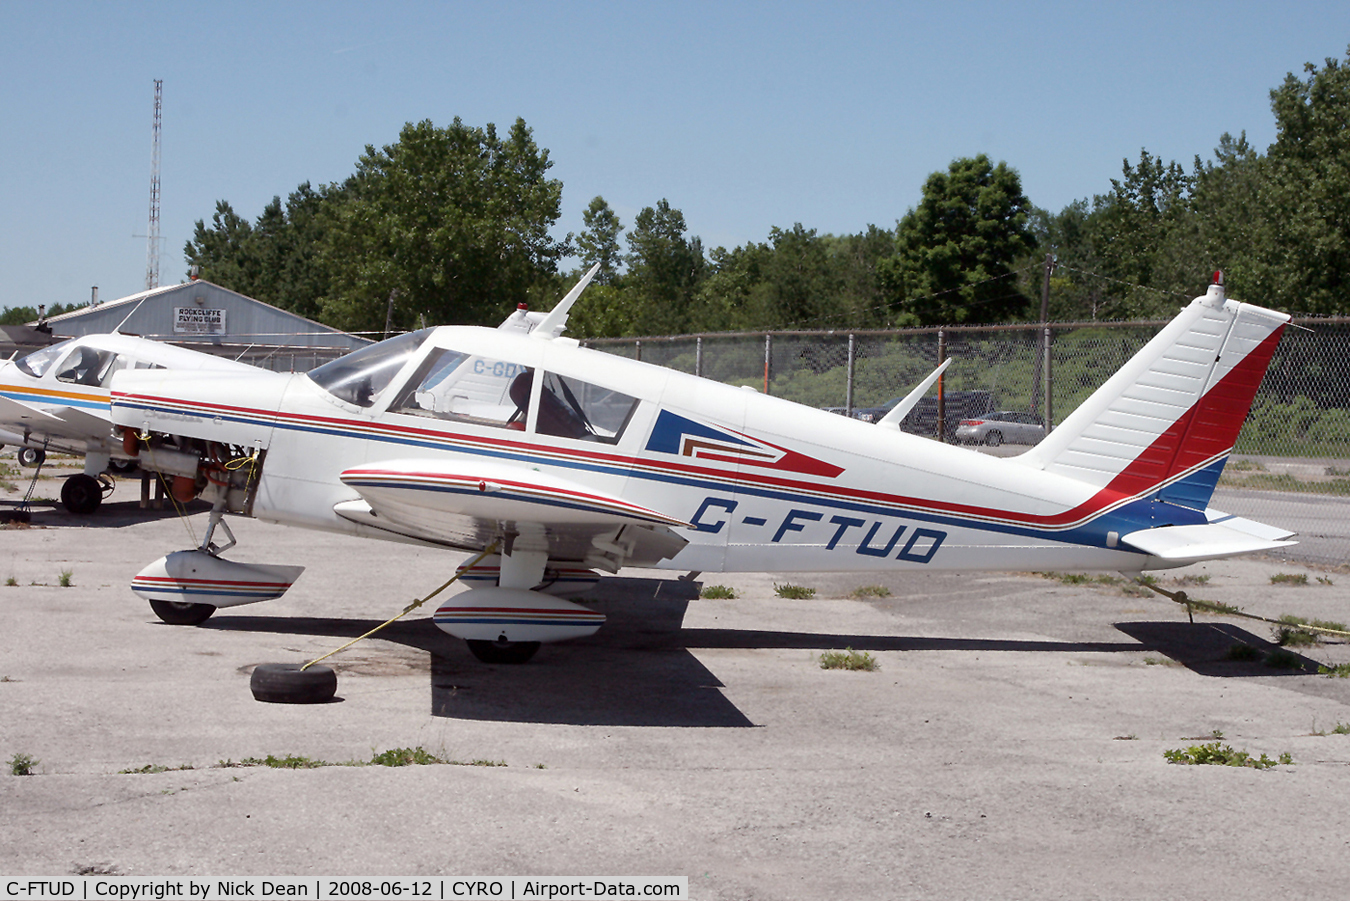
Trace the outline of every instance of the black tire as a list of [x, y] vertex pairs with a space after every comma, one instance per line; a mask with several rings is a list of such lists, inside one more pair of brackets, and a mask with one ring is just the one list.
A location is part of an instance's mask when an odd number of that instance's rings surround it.
[[250, 688], [255, 699], [262, 702], [305, 704], [324, 703], [333, 699], [337, 684], [336, 673], [332, 668], [325, 666], [313, 666], [302, 670], [302, 664], [283, 664], [270, 663], [257, 665], [250, 678]]
[[18, 450], [17, 455], [18, 462], [22, 465], [31, 468], [35, 467], [45, 461], [45, 451], [36, 448], [24, 447]]
[[138, 466], [137, 460], [127, 460], [113, 459], [109, 461], [107, 469], [111, 472], [120, 475], [125, 475], [134, 472]]
[[70, 513], [78, 515], [90, 514], [97, 510], [103, 499], [103, 484], [91, 476], [81, 473], [69, 477], [63, 485], [61, 492], [62, 503]]
[[992, 447], [999, 447], [1003, 442], [1001, 432], [997, 430], [991, 430], [986, 434], [985, 445]]
[[540, 642], [511, 642], [480, 640], [465, 640], [470, 651], [479, 661], [490, 664], [507, 664], [511, 665], [522, 664], [531, 659], [540, 647]]
[[150, 605], [155, 614], [165, 623], [173, 625], [198, 625], [205, 621], [213, 615], [217, 608], [212, 605], [199, 603], [150, 600]]

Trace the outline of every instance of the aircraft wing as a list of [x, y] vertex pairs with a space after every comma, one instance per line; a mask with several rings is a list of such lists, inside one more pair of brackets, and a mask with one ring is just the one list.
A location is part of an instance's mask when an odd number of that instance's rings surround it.
[[74, 407], [62, 406], [43, 408], [0, 395], [0, 427], [19, 434], [30, 430], [33, 434], [81, 440], [105, 436], [110, 430], [110, 419]]
[[660, 559], [675, 554], [688, 542], [669, 529], [692, 526], [683, 520], [645, 507], [594, 487], [508, 462], [405, 459], [364, 465], [341, 472], [340, 480], [359, 494], [361, 499], [337, 504], [334, 512], [348, 520], [411, 537], [445, 542], [457, 546], [482, 545], [484, 537], [506, 528], [538, 546], [546, 544], [551, 559], [594, 560], [587, 565], [604, 566], [597, 558], [606, 556], [619, 565], [635, 557]]

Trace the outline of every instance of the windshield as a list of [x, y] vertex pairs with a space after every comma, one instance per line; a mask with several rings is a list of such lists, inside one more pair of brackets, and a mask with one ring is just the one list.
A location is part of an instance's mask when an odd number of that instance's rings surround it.
[[40, 378], [46, 373], [53, 363], [63, 355], [74, 344], [74, 339], [70, 339], [33, 352], [16, 361], [16, 365], [23, 371], [34, 377]]
[[329, 362], [310, 371], [309, 378], [339, 399], [363, 407], [370, 407], [374, 398], [390, 381], [417, 350], [432, 330], [423, 329], [382, 341]]

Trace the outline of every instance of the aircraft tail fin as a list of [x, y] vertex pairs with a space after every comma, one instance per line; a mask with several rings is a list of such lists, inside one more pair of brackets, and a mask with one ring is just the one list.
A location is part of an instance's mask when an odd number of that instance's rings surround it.
[[1152, 492], [1155, 498], [1196, 510], [1204, 511], [1290, 316], [1282, 313], [1226, 299], [1221, 282], [1196, 299], [1034, 449], [1009, 461], [1060, 474], [1130, 497]]

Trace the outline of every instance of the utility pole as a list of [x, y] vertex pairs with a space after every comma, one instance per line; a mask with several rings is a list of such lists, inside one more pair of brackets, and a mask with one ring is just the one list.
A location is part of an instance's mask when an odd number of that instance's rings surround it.
[[155, 79], [155, 93], [152, 139], [152, 166], [149, 211], [149, 221], [147, 253], [146, 289], [150, 290], [159, 286], [159, 256], [160, 188], [160, 146], [161, 124], [162, 80]]

